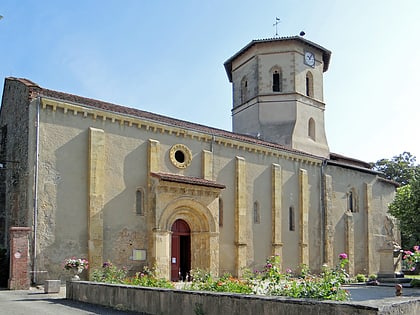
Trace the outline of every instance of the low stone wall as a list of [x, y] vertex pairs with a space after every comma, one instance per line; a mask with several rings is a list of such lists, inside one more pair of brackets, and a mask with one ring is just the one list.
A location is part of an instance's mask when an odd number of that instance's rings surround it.
[[195, 314], [217, 315], [222, 314], [227, 315], [235, 314], [248, 315], [262, 314], [266, 315], [291, 314], [317, 315], [322, 314], [357, 314], [361, 315], [374, 314], [392, 315], [397, 314], [419, 314], [420, 308], [418, 301], [403, 301], [386, 305], [380, 307], [363, 305], [349, 302], [321, 301], [306, 299], [294, 299], [282, 297], [272, 297], [249, 295], [192, 291], [151, 288], [123, 285], [117, 285], [83, 281], [72, 281], [66, 283], [66, 299], [90, 303], [124, 310], [135, 311], [143, 314], [152, 315], [158, 314], [197, 315]]

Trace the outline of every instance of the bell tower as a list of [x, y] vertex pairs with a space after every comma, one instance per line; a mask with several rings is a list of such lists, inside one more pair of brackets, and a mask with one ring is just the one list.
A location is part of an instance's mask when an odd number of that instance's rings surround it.
[[323, 100], [323, 73], [328, 70], [331, 52], [322, 47], [299, 36], [281, 38], [254, 40], [229, 59], [224, 64], [229, 80], [233, 85], [233, 97], [232, 122], [233, 132], [253, 136], [263, 140], [280, 144], [284, 146], [314, 155], [328, 158], [330, 153], [326, 137], [324, 117], [325, 104]]

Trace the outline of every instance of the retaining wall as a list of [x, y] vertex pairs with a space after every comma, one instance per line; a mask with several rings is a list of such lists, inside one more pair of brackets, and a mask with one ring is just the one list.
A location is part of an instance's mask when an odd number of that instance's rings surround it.
[[313, 315], [326, 314], [357, 314], [361, 315], [376, 314], [386, 315], [401, 314], [420, 314], [420, 304], [418, 300], [412, 301], [408, 300], [391, 303], [385, 303], [379, 306], [370, 306], [349, 302], [321, 301], [306, 299], [294, 299], [283, 297], [272, 297], [223, 293], [204, 292], [140, 287], [136, 286], [120, 285], [83, 281], [71, 281], [66, 283], [66, 299], [96, 304], [123, 310], [135, 311], [143, 314], [158, 315], [166, 314], [189, 315], [205, 314], [210, 315], [233, 315], [237, 314], [246, 315], [262, 314], [267, 315], [282, 314], [286, 315], [297, 314]]

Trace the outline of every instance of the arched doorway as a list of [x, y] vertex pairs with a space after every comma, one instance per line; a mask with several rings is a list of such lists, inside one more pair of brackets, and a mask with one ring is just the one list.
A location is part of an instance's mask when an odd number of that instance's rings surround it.
[[186, 280], [191, 268], [191, 239], [190, 228], [184, 220], [179, 219], [174, 222], [171, 229], [172, 233], [171, 252], [171, 280], [173, 281]]

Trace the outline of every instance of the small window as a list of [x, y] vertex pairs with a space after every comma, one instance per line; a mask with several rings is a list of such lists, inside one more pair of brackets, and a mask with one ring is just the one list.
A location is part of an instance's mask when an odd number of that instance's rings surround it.
[[308, 71], [306, 75], [306, 94], [307, 96], [312, 97], [314, 96], [313, 85], [313, 78], [312, 73]]
[[273, 87], [272, 85], [273, 92], [279, 92], [281, 91], [280, 84], [280, 73], [276, 70], [275, 72], [274, 70], [273, 77]]
[[144, 214], [144, 192], [142, 188], [138, 188], [136, 192], [136, 214], [139, 215], [143, 216]]
[[222, 227], [223, 225], [223, 202], [222, 198], [219, 197], [219, 227]]
[[289, 208], [289, 231], [295, 231], [295, 215], [294, 208], [295, 207], [291, 206]]
[[272, 76], [272, 91], [275, 92], [282, 92], [283, 89], [282, 84], [282, 73], [281, 68], [280, 68], [276, 65], [270, 69], [270, 73]]
[[248, 82], [246, 77], [243, 77], [241, 83], [241, 102], [243, 103], [247, 101], [248, 99]]
[[315, 122], [313, 118], [310, 118], [308, 122], [308, 137], [315, 141]]
[[192, 154], [190, 149], [186, 146], [182, 144], [175, 144], [175, 145], [171, 147], [169, 154], [170, 159], [173, 165], [178, 168], [183, 169], [187, 168], [191, 163], [192, 159]]
[[259, 204], [256, 200], [256, 202], [254, 202], [254, 222], [255, 224], [259, 224], [260, 222], [260, 209]]
[[356, 212], [355, 205], [354, 195], [353, 191], [349, 191], [347, 195], [347, 205], [348, 211], [352, 212]]

